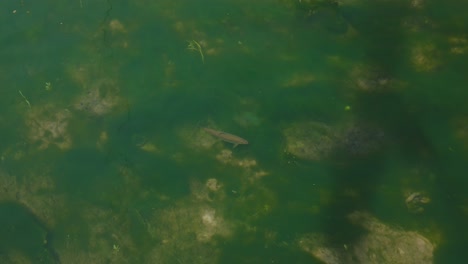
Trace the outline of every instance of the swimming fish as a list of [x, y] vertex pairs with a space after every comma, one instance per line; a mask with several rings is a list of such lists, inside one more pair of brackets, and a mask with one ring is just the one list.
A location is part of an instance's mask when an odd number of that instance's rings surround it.
[[203, 128], [206, 132], [224, 141], [235, 144], [234, 145], [233, 148], [240, 144], [248, 144], [248, 141], [238, 136], [221, 131], [216, 130], [208, 128]]

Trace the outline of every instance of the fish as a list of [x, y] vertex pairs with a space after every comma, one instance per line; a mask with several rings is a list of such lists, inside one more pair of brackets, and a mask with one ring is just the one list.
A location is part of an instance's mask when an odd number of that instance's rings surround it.
[[203, 130], [212, 135], [224, 141], [234, 144], [233, 148], [240, 144], [248, 144], [248, 141], [238, 136], [228, 133], [221, 131], [216, 130], [208, 128], [203, 128]]

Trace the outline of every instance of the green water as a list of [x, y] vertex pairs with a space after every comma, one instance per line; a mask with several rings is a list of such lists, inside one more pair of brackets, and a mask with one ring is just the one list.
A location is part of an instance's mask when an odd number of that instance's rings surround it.
[[[61, 3], [25, 0], [1, 2], [0, 123], [0, 263], [451, 263], [464, 263], [467, 234], [468, 203], [466, 169], [468, 149], [467, 64], [468, 45], [466, 5], [455, 1], [331, 1], [323, 0], [233, 1], [154, 1], [74, 0]], [[205, 127], [225, 131], [249, 140], [249, 144], [235, 147], [201, 130]], [[425, 241], [418, 251], [416, 241]]]

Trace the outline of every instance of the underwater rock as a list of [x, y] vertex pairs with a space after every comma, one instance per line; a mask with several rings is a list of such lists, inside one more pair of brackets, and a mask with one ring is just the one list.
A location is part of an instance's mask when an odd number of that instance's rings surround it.
[[248, 111], [246, 111], [238, 114], [234, 117], [234, 121], [243, 127], [258, 126], [261, 124], [261, 120], [257, 113]]
[[305, 73], [295, 73], [291, 76], [284, 82], [283, 83], [283, 87], [289, 88], [306, 87], [313, 83], [317, 79], [315, 75], [313, 73], [307, 72], [303, 72]]
[[333, 153], [338, 152], [353, 156], [359, 156], [371, 154], [381, 149], [386, 140], [384, 131], [377, 127], [371, 125], [355, 123], [347, 125], [343, 128], [337, 128], [318, 122], [310, 122], [297, 123], [286, 129], [283, 133], [286, 139], [286, 144], [285, 151], [286, 155], [293, 155], [298, 158], [315, 161], [322, 160], [328, 157]]
[[384, 91], [393, 89], [392, 87], [396, 85], [400, 85], [397, 81], [392, 78], [382, 70], [372, 67], [368, 65], [363, 65], [359, 64], [355, 66], [354, 65], [350, 73], [350, 77], [352, 80], [352, 86], [359, 90], [369, 92], [373, 92]]
[[418, 192], [414, 192], [409, 194], [405, 201], [407, 207], [410, 212], [415, 213], [422, 213], [424, 210], [424, 206], [429, 203], [430, 203], [431, 199], [426, 195], [422, 193]]
[[184, 141], [187, 146], [193, 149], [209, 149], [213, 147], [219, 140], [204, 131], [204, 130], [197, 126], [186, 126], [179, 129], [177, 133], [182, 140]]
[[110, 29], [112, 33], [127, 33], [127, 29], [126, 28], [120, 21], [116, 19], [112, 19], [109, 23], [109, 29]]
[[463, 36], [453, 36], [448, 39], [448, 42], [451, 48], [450, 49], [450, 53], [455, 54], [466, 54], [468, 51], [468, 41], [467, 37]]
[[209, 178], [204, 185], [197, 180], [192, 181], [190, 185], [192, 194], [195, 199], [201, 201], [210, 202], [215, 202], [223, 200], [225, 196], [225, 193], [223, 189], [223, 184], [218, 181], [218, 180], [214, 178]]
[[206, 183], [206, 187], [211, 191], [216, 192], [222, 188], [222, 184], [217, 181], [217, 179], [213, 178], [209, 178]]
[[233, 159], [232, 155], [232, 151], [228, 149], [222, 149], [220, 153], [216, 155], [216, 159], [221, 162], [225, 164], [232, 163], [232, 159]]
[[74, 105], [76, 109], [86, 112], [90, 114], [100, 116], [108, 113], [118, 104], [120, 100], [117, 94], [119, 89], [114, 81], [107, 79], [101, 79], [94, 82], [86, 92], [85, 94], [78, 98]]
[[72, 141], [67, 129], [68, 125], [68, 121], [72, 114], [66, 109], [55, 109], [52, 105], [47, 105], [40, 108], [33, 108], [26, 120], [26, 124], [29, 129], [29, 137], [30, 141], [40, 143], [39, 149], [46, 149], [52, 144], [63, 150], [71, 148]]
[[302, 236], [298, 239], [297, 244], [300, 249], [312, 255], [316, 258], [328, 264], [328, 263], [332, 264], [350, 263], [350, 257], [346, 255], [345, 249], [341, 248], [343, 247], [334, 246], [330, 243], [325, 235], [317, 234], [306, 234]]
[[297, 245], [304, 251], [310, 254], [321, 261], [328, 264], [350, 264], [367, 263], [371, 264], [390, 263], [396, 264], [415, 263], [433, 263], [433, 256], [435, 245], [426, 238], [416, 232], [410, 231], [406, 231], [386, 225], [368, 213], [356, 211], [347, 216], [352, 224], [362, 227], [367, 231], [348, 244], [334, 244], [326, 236], [318, 234], [306, 234], [300, 237], [297, 241]]
[[344, 34], [348, 31], [349, 27], [348, 23], [339, 10], [340, 2], [333, 0], [305, 0], [295, 1], [291, 0], [290, 2], [294, 4], [296, 11], [296, 15], [304, 20], [310, 26], [323, 29], [330, 33], [335, 34]]
[[232, 226], [222, 215], [219, 211], [212, 207], [206, 206], [197, 202], [186, 201], [179, 203], [172, 207], [160, 211], [156, 211], [153, 218], [149, 220], [147, 225], [148, 231], [152, 237], [158, 239], [160, 243], [155, 244], [148, 257], [148, 263], [219, 263], [220, 252], [217, 249], [217, 243], [219, 239], [230, 237], [232, 232]]
[[468, 116], [463, 116], [455, 119], [452, 123], [453, 123], [452, 128], [453, 126], [454, 136], [457, 141], [465, 150], [468, 149]]
[[385, 135], [384, 131], [376, 127], [371, 126], [367, 125], [353, 125], [343, 131], [341, 138], [341, 147], [347, 152], [352, 155], [365, 155], [373, 153], [379, 150], [384, 143]]
[[441, 53], [436, 46], [432, 43], [421, 43], [412, 47], [411, 54], [411, 61], [415, 70], [421, 72], [427, 72], [432, 71], [437, 68], [441, 64], [440, 57], [443, 56], [439, 53]]
[[283, 133], [286, 139], [286, 144], [285, 151], [302, 159], [315, 161], [323, 159], [330, 155], [336, 143], [337, 138], [331, 127], [323, 123], [317, 122], [304, 122], [294, 124], [283, 131]]
[[0, 263], [34, 263], [34, 259], [40, 259], [45, 263], [56, 263], [54, 257], [53, 252], [44, 247], [48, 243], [47, 239], [48, 235], [48, 229], [42, 225], [28, 209], [17, 203], [8, 202], [0, 204], [0, 232], [2, 235], [0, 239], [0, 247], [2, 248], [2, 252], [0, 255]]
[[197, 232], [197, 240], [201, 242], [208, 242], [216, 235], [224, 237], [230, 236], [231, 232], [226, 226], [226, 222], [223, 217], [219, 216], [215, 209], [211, 208], [203, 208], [200, 213], [201, 213], [202, 226], [200, 228]]
[[367, 213], [361, 212], [355, 212], [349, 215], [350, 221], [354, 224], [359, 225], [366, 229], [369, 233], [362, 237], [353, 247], [353, 254], [359, 263], [422, 263], [433, 263], [433, 254], [435, 247], [427, 238], [413, 231], [405, 231], [395, 228], [386, 225]]

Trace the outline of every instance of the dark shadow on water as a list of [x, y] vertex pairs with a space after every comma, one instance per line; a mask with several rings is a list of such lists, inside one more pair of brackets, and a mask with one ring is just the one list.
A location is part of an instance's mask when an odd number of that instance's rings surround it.
[[[406, 102], [398, 90], [377, 90], [371, 91], [357, 91], [355, 95], [357, 99], [354, 111], [357, 117], [356, 124], [369, 124], [382, 130], [382, 135], [376, 136], [371, 134], [365, 135], [367, 127], [362, 128], [364, 135], [350, 138], [347, 145], [336, 149], [334, 157], [336, 164], [329, 167], [334, 181], [333, 197], [338, 197], [339, 202], [330, 206], [328, 210], [321, 215], [325, 233], [330, 236], [330, 240], [340, 245], [356, 242], [360, 239], [360, 233], [355, 232], [356, 226], [351, 225], [346, 216], [355, 211], [365, 211], [375, 215], [374, 202], [379, 195], [376, 188], [382, 181], [382, 176], [388, 168], [386, 163], [389, 157], [397, 155], [399, 159], [415, 166], [421, 166], [435, 172], [438, 175], [444, 175], [446, 170], [439, 153], [421, 123], [425, 113], [413, 111], [414, 107]], [[364, 39], [367, 64], [376, 69], [383, 76], [398, 76], [401, 71], [402, 61], [409, 60], [403, 52], [407, 45], [404, 35], [404, 29], [401, 25], [402, 19], [410, 13], [407, 3], [403, 5], [392, 1], [373, 3], [356, 7], [352, 10], [339, 10], [348, 23], [354, 27], [361, 34]], [[368, 151], [359, 151], [366, 143], [366, 139], [370, 141], [383, 140], [378, 150]], [[348, 189], [358, 190], [360, 196], [353, 202], [347, 202], [343, 194]], [[452, 212], [456, 212], [453, 207], [443, 212], [445, 220], [437, 219], [447, 223], [447, 218], [460, 218]], [[453, 187], [449, 184], [444, 184], [439, 180], [441, 192], [446, 192]], [[449, 198], [439, 202], [450, 204]], [[385, 222], [385, 216], [375, 216]]]
[[60, 263], [59, 257], [56, 251], [52, 248], [53, 236], [51, 230], [30, 210], [20, 204], [12, 203], [0, 203], [0, 262], [5, 263], [16, 263], [16, 258], [19, 254], [32, 261], [40, 261], [40, 263]]
[[[434, 139], [427, 135], [427, 127], [423, 126], [426, 113], [421, 110], [414, 112], [414, 106], [409, 104], [398, 91], [378, 90], [374, 91], [359, 91], [354, 94], [357, 98], [354, 110], [357, 117], [357, 123], [371, 124], [385, 132], [382, 136], [385, 143], [378, 150], [356, 155], [351, 148], [359, 148], [366, 140], [336, 150], [334, 159], [338, 165], [329, 166], [334, 182], [333, 197], [339, 197], [339, 202], [330, 206], [328, 211], [324, 212], [322, 222], [325, 227], [325, 233], [330, 236], [333, 242], [341, 245], [358, 241], [361, 237], [359, 232], [355, 232], [358, 227], [351, 225], [346, 216], [355, 211], [365, 211], [376, 214], [374, 201], [379, 194], [376, 187], [382, 182], [382, 176], [388, 168], [386, 164], [388, 157], [394, 155], [415, 167], [425, 167], [436, 174], [434, 198], [438, 198], [436, 207], [443, 208], [435, 219], [441, 232], [458, 242], [449, 242], [447, 246], [443, 246], [436, 252], [435, 259], [439, 258], [437, 253], [444, 255], [443, 259], [450, 255], [461, 255], [463, 248], [454, 244], [466, 245], [467, 232], [457, 233], [456, 223], [463, 217], [455, 205], [456, 193], [463, 193], [462, 189], [463, 183], [456, 179], [463, 163], [461, 160], [447, 160], [434, 144]], [[408, 60], [402, 51], [408, 48], [401, 22], [410, 12], [408, 7], [392, 1], [380, 2], [373, 4], [366, 4], [351, 12], [344, 9], [339, 11], [356, 30], [361, 33], [365, 43], [364, 47], [368, 65], [377, 69], [384, 76], [398, 77], [401, 73], [402, 61]], [[358, 190], [360, 195], [357, 200], [347, 201], [343, 194], [346, 189]], [[396, 218], [377, 214], [376, 217], [384, 221]], [[397, 222], [396, 225], [404, 226], [404, 223]], [[443, 175], [454, 175], [449, 178]], [[404, 207], [404, 197], [402, 201]]]

